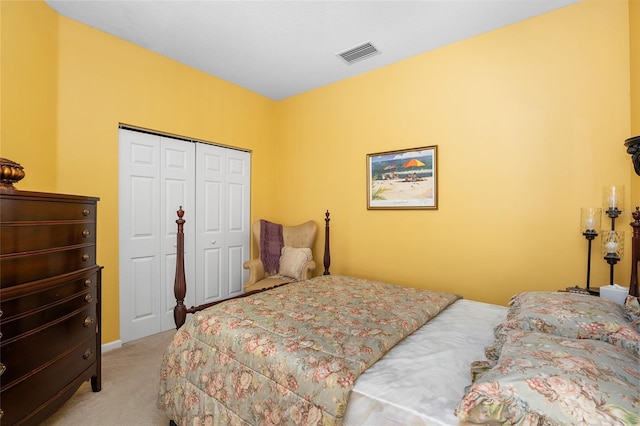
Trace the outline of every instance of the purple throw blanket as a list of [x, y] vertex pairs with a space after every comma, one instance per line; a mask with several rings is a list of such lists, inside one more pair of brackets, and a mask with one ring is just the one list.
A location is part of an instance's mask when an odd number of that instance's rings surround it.
[[264, 220], [260, 220], [260, 258], [263, 263], [265, 272], [268, 274], [273, 274], [277, 272], [279, 268], [279, 262], [282, 249], [284, 245], [283, 238], [283, 230], [282, 225], [274, 223]]

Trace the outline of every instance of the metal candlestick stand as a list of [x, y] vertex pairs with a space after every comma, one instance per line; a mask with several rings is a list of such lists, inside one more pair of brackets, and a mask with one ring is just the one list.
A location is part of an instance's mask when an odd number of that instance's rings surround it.
[[[604, 258], [610, 266], [610, 285], [614, 285], [614, 267], [616, 263], [621, 259], [616, 253], [611, 253], [607, 252]], [[611, 207], [605, 211], [609, 218], [611, 218], [611, 231], [615, 233], [615, 221], [618, 216], [623, 212], [616, 207]]]
[[592, 242], [599, 234], [594, 230], [586, 230], [583, 234], [588, 241], [587, 269], [586, 282], [586, 290], [592, 293], [590, 289], [590, 278], [591, 260], [591, 256]]

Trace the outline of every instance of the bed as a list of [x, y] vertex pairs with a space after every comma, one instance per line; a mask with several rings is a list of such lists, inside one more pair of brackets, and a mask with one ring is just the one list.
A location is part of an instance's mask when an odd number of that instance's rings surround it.
[[187, 425], [222, 424], [387, 425], [450, 425], [480, 423], [541, 424], [640, 424], [640, 308], [637, 301], [637, 269], [640, 211], [634, 213], [632, 286], [625, 306], [596, 297], [564, 292], [528, 292], [513, 296], [509, 308], [462, 299], [460, 295], [409, 288], [355, 277], [331, 275], [325, 258], [325, 275], [213, 304], [188, 308], [183, 305], [186, 289], [181, 254], [184, 221], [179, 210], [175, 317], [178, 331], [164, 354], [157, 405], [165, 410], [172, 424]]

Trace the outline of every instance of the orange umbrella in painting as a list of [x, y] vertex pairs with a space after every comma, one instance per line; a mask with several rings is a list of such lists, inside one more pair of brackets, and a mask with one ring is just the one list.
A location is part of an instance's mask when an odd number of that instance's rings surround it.
[[[425, 164], [425, 163], [415, 158], [409, 160], [403, 164], [403, 168], [421, 167], [426, 165]], [[409, 182], [414, 182], [418, 180], [420, 180], [419, 179], [414, 171], [413, 176], [409, 176], [411, 172], [409, 172], [404, 176], [404, 181]]]
[[404, 163], [403, 166], [404, 168], [413, 167], [417, 167], [426, 166], [424, 165], [426, 164], [419, 160], [414, 158]]

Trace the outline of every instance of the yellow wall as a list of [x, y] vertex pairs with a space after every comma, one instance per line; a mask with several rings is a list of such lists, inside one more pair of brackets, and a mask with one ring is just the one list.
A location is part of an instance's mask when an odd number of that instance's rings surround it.
[[26, 175], [21, 186], [37, 191], [56, 191], [57, 167], [56, 163], [57, 95], [58, 59], [57, 55], [58, 35], [58, 15], [50, 8], [39, 2], [0, 1], [0, 112], [0, 156], [20, 163], [26, 169]]
[[[638, 46], [629, 30], [630, 9], [628, 0], [585, 0], [580, 3], [340, 82], [277, 103], [56, 14], [43, 2], [0, 2], [2, 29], [2, 155], [24, 164], [28, 174], [20, 188], [100, 196], [98, 262], [104, 266], [103, 342], [119, 338], [118, 285], [118, 123], [123, 123], [252, 150], [252, 220], [263, 217], [294, 224], [312, 217], [322, 226], [325, 209], [331, 210], [332, 273], [357, 275], [406, 285], [459, 292], [468, 298], [504, 304], [515, 291], [560, 288], [585, 282], [586, 241], [578, 231], [580, 207], [600, 205], [602, 186], [614, 183], [632, 188], [630, 161], [621, 143], [630, 136], [630, 45]], [[435, 211], [367, 211], [365, 154], [434, 144], [439, 146], [439, 209]], [[607, 284], [608, 268], [594, 248], [593, 285]], [[629, 276], [628, 256], [616, 267], [616, 281], [627, 284]], [[323, 228], [315, 245], [318, 273], [322, 273]], [[25, 54], [25, 44], [38, 54]]]
[[630, 50], [631, 86], [631, 135], [640, 135], [640, 0], [629, 0], [629, 16]]
[[[631, 120], [631, 131], [629, 136], [640, 136], [640, 0], [629, 0], [629, 12], [630, 18], [629, 22], [630, 38], [630, 44], [631, 106], [630, 112]], [[640, 176], [636, 175], [631, 164], [631, 207], [640, 206]]]
[[[580, 207], [601, 206], [602, 187], [611, 184], [623, 184], [630, 193], [630, 162], [622, 143], [629, 137], [629, 21], [627, 0], [588, 0], [322, 88], [279, 102], [278, 113], [288, 167], [278, 170], [280, 181], [294, 175], [279, 198], [283, 211], [294, 211], [297, 216], [317, 215], [326, 208], [332, 212], [332, 272], [369, 277], [414, 286], [459, 292], [469, 298], [504, 304], [515, 291], [560, 288], [585, 283], [587, 242], [579, 231]], [[365, 154], [438, 144], [440, 197], [438, 211], [367, 211], [366, 204]], [[608, 284], [608, 268], [597, 248], [594, 252], [592, 284]], [[629, 258], [616, 268], [616, 282], [629, 283]], [[306, 193], [307, 203], [300, 203], [299, 194]]]

